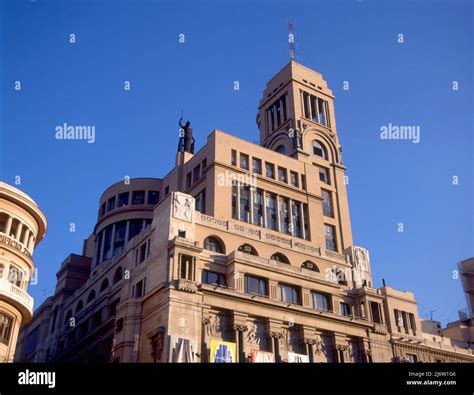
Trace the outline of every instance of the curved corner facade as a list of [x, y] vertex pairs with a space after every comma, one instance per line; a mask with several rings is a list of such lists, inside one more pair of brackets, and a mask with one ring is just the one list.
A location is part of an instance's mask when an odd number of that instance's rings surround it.
[[31, 321], [33, 308], [33, 299], [27, 292], [27, 286], [34, 276], [35, 268], [32, 256], [35, 247], [44, 237], [47, 225], [46, 218], [33, 200], [18, 189], [4, 183], [0, 181], [0, 362], [12, 362], [14, 354], [20, 325]]
[[160, 196], [162, 183], [162, 179], [148, 178], [134, 178], [114, 184], [107, 189], [101, 197], [99, 205], [98, 220], [94, 230], [94, 246], [93, 267], [118, 255], [123, 252], [126, 243], [152, 223], [151, 222], [153, 217], [153, 207], [158, 203]]

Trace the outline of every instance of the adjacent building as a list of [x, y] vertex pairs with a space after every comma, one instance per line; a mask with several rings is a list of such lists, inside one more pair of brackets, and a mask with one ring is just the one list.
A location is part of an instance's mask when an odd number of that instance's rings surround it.
[[35, 267], [32, 257], [34, 249], [45, 235], [47, 224], [46, 218], [37, 205], [30, 197], [16, 188], [0, 181], [0, 362], [13, 362], [19, 329], [21, 324], [30, 322], [33, 312], [33, 299], [27, 292], [27, 288], [35, 273]]
[[21, 361], [195, 362], [329, 362], [474, 361], [473, 352], [467, 343], [456, 345], [424, 333], [414, 294], [388, 287], [374, 288], [369, 250], [353, 244], [346, 185], [345, 167], [336, 126], [333, 95], [322, 75], [292, 60], [268, 82], [258, 107], [257, 122], [260, 133], [260, 146], [215, 129], [199, 152], [194, 152], [194, 140], [190, 124], [183, 125], [174, 167], [164, 178], [140, 178], [121, 181], [106, 189], [99, 202], [97, 222], [80, 255], [71, 255], [60, 265], [55, 293], [38, 308], [30, 324], [22, 328], [16, 358]]

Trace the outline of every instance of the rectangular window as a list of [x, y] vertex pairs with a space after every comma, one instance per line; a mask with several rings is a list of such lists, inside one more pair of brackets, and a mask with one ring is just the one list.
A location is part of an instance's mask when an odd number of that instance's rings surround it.
[[195, 198], [195, 210], [201, 212], [201, 213], [205, 213], [206, 201], [206, 190], [204, 189], [198, 193], [194, 198]]
[[254, 193], [253, 202], [254, 200], [253, 214], [254, 218], [253, 219], [253, 224], [257, 225], [258, 226], [263, 226], [263, 192], [260, 190], [255, 190]]
[[198, 181], [201, 177], [201, 169], [200, 165], [197, 165], [193, 170], [193, 182], [194, 182]]
[[320, 310], [323, 311], [331, 311], [331, 306], [330, 299], [329, 295], [323, 293], [313, 292], [312, 293], [313, 301], [313, 305], [314, 309]]
[[104, 254], [103, 261], [112, 257], [112, 227], [110, 224], [105, 230], [105, 235], [104, 244], [105, 242], [104, 250]]
[[322, 204], [323, 210], [323, 214], [328, 217], [332, 217], [334, 216], [333, 209], [331, 192], [324, 190], [321, 191], [321, 192], [323, 200]]
[[21, 286], [23, 275], [22, 271], [14, 266], [10, 264], [8, 276], [8, 281], [18, 287], [22, 287]]
[[326, 249], [330, 251], [337, 251], [337, 248], [335, 234], [335, 228], [334, 226], [325, 224], [324, 226], [325, 230]]
[[287, 170], [285, 168], [279, 167], [278, 168], [278, 180], [281, 182], [287, 183]]
[[383, 324], [382, 319], [380, 305], [379, 303], [371, 301], [370, 304], [372, 316], [372, 320], [373, 322]]
[[319, 177], [320, 181], [326, 184], [330, 185], [330, 182], [329, 173], [328, 169], [321, 167], [319, 167]]
[[202, 174], [206, 173], [205, 172], [205, 170], [207, 166], [207, 158], [204, 158], [201, 163], [202, 165]]
[[238, 186], [234, 181], [232, 184], [232, 218], [234, 219], [238, 219]]
[[275, 174], [274, 165], [270, 163], [266, 162], [265, 164], [265, 168], [266, 174], [265, 172], [266, 177], [274, 179], [275, 178]]
[[139, 298], [143, 296], [144, 291], [143, 280], [140, 280], [135, 286], [135, 298]]
[[298, 187], [298, 173], [291, 171], [290, 172], [290, 182], [292, 186], [297, 187]]
[[268, 296], [268, 293], [267, 280], [263, 278], [248, 275], [244, 275], [244, 289], [245, 293], [260, 295], [264, 296]]
[[125, 220], [116, 224], [114, 241], [113, 254], [114, 256], [122, 252], [124, 248], [125, 244], [125, 237], [127, 224]]
[[252, 166], [253, 172], [257, 173], [258, 174], [262, 174], [262, 162], [260, 159], [254, 158], [252, 160]]
[[289, 229], [290, 218], [288, 208], [288, 200], [285, 198], [280, 197], [279, 200], [279, 205], [280, 227], [280, 232], [289, 234], [290, 228]]
[[165, 189], [165, 195], [166, 197], [169, 193], [169, 186], [166, 186]]
[[115, 207], [115, 196], [110, 198], [109, 197], [107, 204], [107, 211], [110, 211], [114, 209]]
[[226, 279], [224, 275], [220, 273], [210, 271], [206, 270], [202, 270], [202, 275], [201, 282], [205, 284], [218, 285], [216, 286], [226, 287]]
[[296, 304], [299, 305], [300, 303], [300, 289], [297, 287], [285, 284], [279, 284], [280, 294], [281, 300], [286, 303]]
[[350, 314], [350, 308], [349, 304], [340, 302], [340, 314], [344, 316], [349, 316]]
[[247, 186], [241, 186], [240, 189], [240, 220], [246, 222], [250, 222], [250, 188]]
[[118, 207], [123, 207], [128, 205], [129, 203], [129, 192], [124, 192], [126, 193], [121, 193], [118, 198], [119, 200]]
[[139, 205], [144, 204], [145, 198], [145, 191], [141, 190], [142, 191], [133, 191], [132, 196], [132, 204], [135, 205]]
[[180, 274], [180, 278], [184, 279], [193, 280], [194, 280], [194, 272], [193, 257], [188, 255], [183, 254], [181, 257], [179, 270]]
[[155, 205], [158, 203], [159, 199], [159, 191], [148, 191], [148, 204]]
[[407, 362], [412, 363], [416, 363], [417, 361], [417, 356], [414, 354], [406, 354], [406, 358]]
[[188, 172], [186, 176], [186, 187], [189, 188], [192, 184], [192, 173], [190, 172]]
[[103, 216], [105, 214], [106, 210], [106, 203], [104, 202], [101, 206], [101, 216]]
[[416, 324], [415, 317], [413, 313], [409, 313], [409, 315], [410, 325], [413, 332], [417, 331], [416, 330]]
[[293, 229], [293, 235], [298, 237], [302, 237], [301, 217], [300, 212], [301, 214], [301, 203], [292, 201], [291, 206], [292, 217]]
[[328, 101], [300, 90], [302, 105], [302, 112], [304, 117], [320, 124], [330, 127], [329, 116], [329, 108]]
[[238, 165], [237, 164], [237, 154], [236, 150], [233, 150], [232, 148], [231, 153], [231, 164], [234, 166]]
[[141, 245], [139, 251], [139, 255], [138, 264], [142, 263], [146, 258], [146, 250], [147, 244], [145, 243]]
[[275, 196], [270, 194], [266, 194], [266, 224], [266, 228], [273, 230], [277, 230], [276, 225], [277, 225], [276, 220], [276, 208], [277, 210], [276, 203], [276, 198]]
[[130, 221], [129, 237], [128, 241], [129, 240], [141, 232], [143, 225], [143, 220], [141, 219], [135, 219]]
[[249, 170], [249, 156], [246, 154], [241, 153], [240, 156], [240, 166], [242, 169]]

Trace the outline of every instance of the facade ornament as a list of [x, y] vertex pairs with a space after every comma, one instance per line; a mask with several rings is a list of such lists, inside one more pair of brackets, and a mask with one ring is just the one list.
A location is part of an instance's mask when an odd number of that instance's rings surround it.
[[246, 332], [248, 329], [247, 325], [243, 324], [235, 324], [234, 323], [233, 328], [235, 331]]
[[355, 269], [368, 272], [370, 271], [369, 262], [369, 255], [367, 250], [365, 249], [360, 247], [354, 246], [354, 263]]
[[207, 333], [209, 336], [223, 338], [225, 334], [227, 334], [229, 327], [226, 321], [226, 317], [224, 317], [219, 314], [214, 314], [209, 317], [209, 323], [206, 327], [207, 329]]
[[194, 204], [193, 200], [190, 196], [178, 192], [174, 192], [173, 211], [173, 217], [179, 219], [190, 222], [192, 222], [193, 208]]
[[251, 323], [250, 325], [249, 323], [249, 329], [246, 337], [246, 341], [251, 344], [255, 344], [259, 345], [261, 340], [261, 339], [258, 333], [258, 328], [256, 324], [255, 323]]
[[271, 331], [270, 330], [269, 335], [270, 337], [274, 338], [279, 339], [283, 338], [283, 334], [281, 332]]

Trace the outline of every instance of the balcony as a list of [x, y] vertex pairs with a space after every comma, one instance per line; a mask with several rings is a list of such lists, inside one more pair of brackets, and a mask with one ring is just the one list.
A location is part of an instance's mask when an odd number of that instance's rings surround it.
[[187, 292], [194, 293], [198, 291], [198, 287], [196, 282], [191, 280], [185, 279], [180, 278], [178, 281], [178, 289], [182, 291]]
[[6, 302], [11, 304], [18, 309], [21, 313], [23, 317], [24, 322], [28, 322], [31, 320], [33, 307], [33, 298], [26, 292], [20, 288], [5, 279], [0, 279], [0, 299], [5, 300]]

